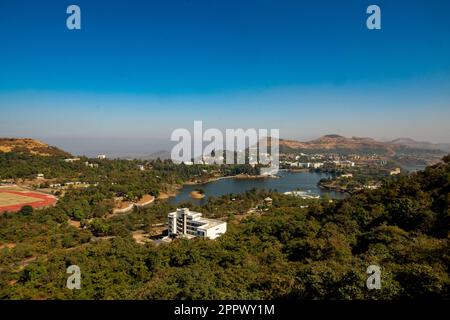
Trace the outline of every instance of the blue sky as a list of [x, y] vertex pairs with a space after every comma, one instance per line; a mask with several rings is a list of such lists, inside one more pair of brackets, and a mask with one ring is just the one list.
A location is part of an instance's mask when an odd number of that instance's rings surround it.
[[[329, 133], [389, 139], [404, 136], [437, 142], [450, 142], [450, 1], [365, 1], [361, 0], [271, 1], [196, 0], [132, 1], [47, 1], [1, 0], [0, 5], [0, 136], [30, 136], [57, 143], [77, 153], [107, 145], [111, 152], [119, 139], [127, 139], [127, 151], [131, 152], [148, 139], [148, 149], [163, 147], [173, 129], [180, 127], [192, 128], [194, 120], [203, 120], [205, 127], [232, 128], [280, 128], [281, 137], [306, 139]], [[380, 5], [382, 15], [382, 30], [366, 29], [366, 7], [371, 4]], [[81, 7], [82, 30], [71, 31], [66, 28], [66, 9], [72, 3]]]

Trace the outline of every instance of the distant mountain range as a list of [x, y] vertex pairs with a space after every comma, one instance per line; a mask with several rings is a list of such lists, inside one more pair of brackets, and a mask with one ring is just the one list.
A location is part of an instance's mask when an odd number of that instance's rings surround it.
[[[349, 138], [334, 134], [329, 134], [313, 140], [304, 142], [294, 140], [280, 139], [279, 144], [281, 153], [297, 152], [329, 152], [338, 153], [381, 154], [390, 156], [399, 155], [424, 155], [439, 156], [450, 152], [450, 144], [435, 144], [428, 142], [421, 142], [408, 138], [399, 138], [391, 141], [385, 142], [378, 141], [371, 138], [353, 137]], [[71, 154], [55, 147], [34, 139], [22, 138], [0, 138], [0, 152], [10, 152], [23, 153], [44, 156], [52, 156], [71, 157]], [[162, 159], [170, 159], [170, 151], [162, 150], [146, 156], [136, 156], [132, 158], [136, 158], [145, 160]]]
[[[370, 154], [382, 154], [392, 156], [396, 155], [425, 154], [436, 156], [440, 156], [450, 151], [450, 144], [435, 144], [428, 142], [418, 142], [409, 138], [401, 138], [386, 142], [382, 142], [371, 138], [361, 137], [353, 137], [349, 138], [334, 134], [329, 134], [313, 140], [304, 142], [295, 140], [279, 139], [280, 153], [317, 152], [324, 152]], [[160, 151], [141, 158], [150, 160], [159, 158], [162, 159], [170, 159], [170, 151]]]
[[139, 159], [146, 160], [155, 160], [159, 158], [159, 159], [163, 160], [170, 159], [171, 157], [171, 153], [168, 151], [162, 150], [157, 152], [156, 152], [146, 156], [142, 156], [138, 157]]
[[450, 152], [450, 143], [432, 144], [434, 143], [426, 142], [422, 142], [416, 141], [410, 138], [399, 138], [389, 142], [389, 143], [394, 144], [416, 149], [437, 150], [441, 150], [445, 152]]
[[434, 144], [427, 142], [418, 142], [409, 138], [403, 138], [397, 139], [387, 142], [381, 142], [371, 138], [361, 137], [353, 137], [349, 138], [334, 134], [330, 134], [310, 141], [303, 142], [291, 140], [280, 139], [280, 152], [309, 151], [347, 153], [371, 153], [391, 155], [407, 153], [422, 153], [443, 154], [450, 151], [450, 144]]

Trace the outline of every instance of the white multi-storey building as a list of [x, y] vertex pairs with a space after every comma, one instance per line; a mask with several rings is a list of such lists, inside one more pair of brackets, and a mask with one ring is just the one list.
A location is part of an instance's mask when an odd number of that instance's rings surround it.
[[226, 233], [227, 223], [223, 221], [212, 219], [203, 218], [201, 213], [191, 211], [187, 208], [182, 208], [168, 214], [168, 232], [169, 236], [175, 236], [173, 235], [183, 236], [188, 238], [199, 237], [214, 239]]

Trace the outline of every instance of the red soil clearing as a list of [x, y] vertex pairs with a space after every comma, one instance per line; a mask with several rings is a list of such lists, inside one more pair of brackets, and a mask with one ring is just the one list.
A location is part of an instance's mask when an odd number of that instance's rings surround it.
[[57, 198], [51, 195], [46, 195], [46, 194], [24, 191], [0, 190], [0, 193], [5, 193], [14, 195], [30, 197], [35, 199], [35, 200], [28, 202], [21, 203], [12, 205], [4, 205], [3, 207], [0, 203], [0, 212], [4, 212], [6, 211], [11, 212], [15, 212], [20, 210], [23, 206], [28, 205], [34, 208], [40, 208], [44, 207], [53, 206], [57, 202]]

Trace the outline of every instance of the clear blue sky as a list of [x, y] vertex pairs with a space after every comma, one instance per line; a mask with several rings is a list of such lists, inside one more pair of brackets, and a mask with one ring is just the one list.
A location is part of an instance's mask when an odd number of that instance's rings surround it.
[[[336, 133], [389, 139], [401, 136], [450, 143], [450, 1], [376, 1], [348, 0], [236, 1], [232, 0], [144, 1], [139, 0], [97, 1], [90, 0], [48, 1], [0, 0], [0, 136], [28, 136], [49, 139], [107, 139], [112, 137], [168, 139], [172, 129], [179, 127], [191, 128], [194, 119], [203, 120], [206, 127], [280, 128], [282, 136], [290, 138], [309, 138], [328, 133]], [[382, 30], [369, 31], [366, 27], [366, 7], [371, 4], [380, 5], [382, 13]], [[71, 4], [80, 5], [82, 15], [82, 30], [71, 31], [66, 28], [66, 7]]]

